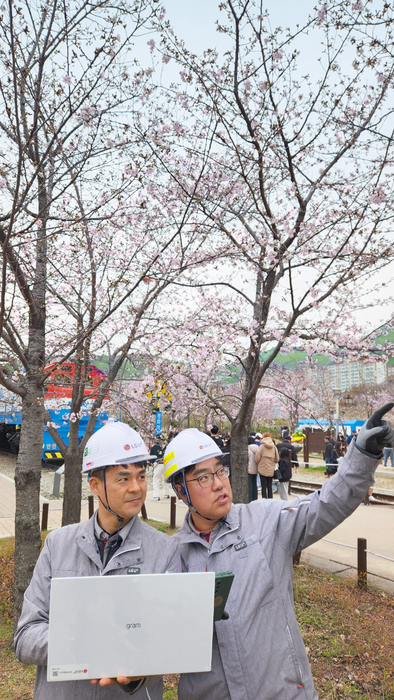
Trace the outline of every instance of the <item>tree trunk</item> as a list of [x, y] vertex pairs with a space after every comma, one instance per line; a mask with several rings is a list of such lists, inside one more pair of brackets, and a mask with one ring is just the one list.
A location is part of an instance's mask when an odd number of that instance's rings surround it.
[[238, 418], [232, 423], [231, 438], [231, 482], [233, 493], [234, 503], [247, 503], [248, 501], [248, 431], [243, 424], [239, 422]]
[[79, 420], [74, 423], [70, 423], [70, 428], [69, 443], [65, 457], [65, 472], [62, 522], [62, 526], [80, 522], [81, 512], [82, 476], [81, 477], [82, 461], [82, 451], [78, 444], [78, 436]]
[[[23, 594], [30, 581], [40, 549], [40, 515], [39, 504], [43, 433], [44, 399], [43, 381], [45, 362], [46, 283], [47, 245], [45, 220], [37, 235], [34, 278], [31, 295], [27, 294], [21, 279], [20, 284], [21, 292], [25, 293], [29, 308], [29, 323], [26, 372], [23, 382], [25, 394], [22, 400], [22, 418], [21, 439], [15, 475], [16, 497], [15, 532], [15, 570], [14, 593], [14, 627], [17, 624], [23, 604]], [[43, 220], [47, 217], [47, 199], [44, 177], [39, 174], [40, 188], [38, 200], [40, 214]]]
[[42, 449], [43, 437], [43, 421], [42, 414], [43, 392], [33, 385], [22, 402], [22, 424], [20, 444], [15, 474], [16, 500], [15, 533], [15, 569], [14, 592], [14, 629], [21, 614], [24, 592], [29, 584], [40, 549], [41, 544], [40, 531], [40, 514], [39, 505]]

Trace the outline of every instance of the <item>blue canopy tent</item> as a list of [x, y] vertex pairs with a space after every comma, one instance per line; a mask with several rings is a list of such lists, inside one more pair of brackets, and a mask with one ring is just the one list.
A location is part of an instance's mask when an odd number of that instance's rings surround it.
[[[325, 419], [318, 420], [314, 419], [299, 419], [297, 426], [302, 429], [308, 427], [319, 429], [327, 430], [330, 426], [330, 422]], [[347, 435], [349, 435], [355, 430], [357, 433], [365, 421], [363, 420], [354, 420], [346, 420], [340, 421], [341, 426], [343, 426], [346, 431]]]

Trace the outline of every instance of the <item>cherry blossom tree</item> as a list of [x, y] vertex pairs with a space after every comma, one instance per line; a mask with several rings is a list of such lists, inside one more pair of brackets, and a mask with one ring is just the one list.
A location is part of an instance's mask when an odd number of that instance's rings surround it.
[[[381, 385], [371, 384], [364, 384], [352, 388], [348, 393], [347, 403], [345, 411], [348, 418], [362, 419], [366, 418], [370, 415], [380, 406], [391, 401], [393, 394], [393, 387], [391, 381], [387, 381]], [[390, 415], [389, 420], [393, 420]]]
[[[373, 283], [372, 276], [392, 262], [393, 142], [390, 94], [392, 89], [394, 64], [383, 47], [393, 45], [392, 7], [380, 5], [384, 23], [363, 27], [368, 37], [358, 42], [359, 3], [324, 3], [301, 28], [273, 30], [262, 3], [249, 0], [227, 0], [220, 5], [224, 18], [218, 29], [225, 41], [228, 51], [208, 50], [199, 58], [175, 35], [169, 24], [161, 23], [162, 37], [157, 52], [162, 77], [158, 101], [166, 97], [167, 113], [162, 112], [152, 145], [156, 158], [167, 165], [183, 197], [194, 193], [195, 205], [201, 216], [201, 231], [212, 240], [220, 238], [227, 252], [227, 265], [216, 265], [216, 277], [189, 280], [190, 289], [198, 284], [213, 301], [224, 287], [237, 300], [238, 310], [234, 322], [244, 335], [230, 334], [221, 346], [221, 352], [233, 357], [242, 369], [242, 399], [236, 412], [227, 415], [232, 425], [232, 465], [235, 499], [245, 501], [247, 490], [247, 436], [259, 385], [282, 347], [308, 347], [308, 353], [349, 346], [355, 355], [366, 348], [360, 328], [356, 328], [350, 311], [367, 305]], [[181, 80], [168, 86], [165, 81], [165, 65], [176, 62]], [[317, 42], [322, 46], [313, 71], [299, 70], [298, 64], [316, 53]], [[380, 31], [385, 41], [374, 41], [374, 35]], [[207, 362], [209, 342], [201, 349]], [[270, 346], [268, 357], [260, 354]]]
[[[68, 495], [79, 482], [81, 449], [94, 428], [95, 416], [131, 344], [138, 341], [141, 320], [154, 312], [156, 301], [193, 247], [193, 236], [180, 242], [180, 231], [189, 219], [183, 202], [175, 214], [181, 217], [176, 228], [168, 199], [161, 223], [149, 205], [152, 199], [149, 184], [157, 178], [143, 178], [150, 170], [149, 153], [143, 151], [132, 128], [132, 114], [146, 101], [148, 73], [133, 64], [133, 42], [147, 29], [157, 7], [146, 0], [112, 4], [105, 1], [93, 4], [83, 2], [77, 6], [23, 2], [19, 8], [10, 3], [1, 8], [0, 41], [0, 128], [2, 135], [0, 154], [0, 241], [2, 248], [0, 302], [1, 384], [20, 397], [22, 406], [22, 432], [16, 471], [15, 621], [40, 548], [39, 515], [39, 491], [44, 411], [45, 364], [55, 360], [60, 365], [69, 358], [75, 362], [76, 372], [71, 409], [70, 444], [65, 447], [53, 424], [50, 429], [65, 453]], [[119, 336], [112, 341], [111, 368], [95, 399], [83, 444], [78, 445], [78, 416], [82, 407], [92, 349], [101, 349], [117, 331]], [[75, 499], [65, 497], [71, 506], [66, 521], [75, 520]]]

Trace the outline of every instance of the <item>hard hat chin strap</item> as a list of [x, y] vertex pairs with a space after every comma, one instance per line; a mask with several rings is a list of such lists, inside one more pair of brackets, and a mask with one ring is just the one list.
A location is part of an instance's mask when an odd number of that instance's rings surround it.
[[107, 511], [113, 515], [118, 518], [119, 523], [118, 532], [119, 530], [121, 525], [124, 520], [124, 518], [120, 516], [110, 508], [109, 503], [107, 491], [106, 478], [106, 471], [107, 467], [103, 467], [103, 477], [104, 491], [107, 504], [106, 506], [105, 504], [99, 496], [98, 497], [103, 506]]

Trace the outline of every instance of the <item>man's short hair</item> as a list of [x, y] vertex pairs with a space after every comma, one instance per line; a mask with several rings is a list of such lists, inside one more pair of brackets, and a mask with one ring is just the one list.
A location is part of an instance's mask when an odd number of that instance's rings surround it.
[[214, 425], [213, 425], [211, 429], [211, 433], [216, 435], [218, 432], [219, 431], [218, 426]]
[[[125, 465], [118, 464], [114, 465], [110, 465], [97, 469], [90, 471], [90, 478], [94, 476], [98, 478], [102, 482], [104, 478], [104, 470], [107, 470], [114, 467], [121, 466], [127, 466]], [[143, 461], [135, 463], [131, 462], [130, 463], [135, 465], [133, 466], [137, 466], [142, 469], [143, 469], [147, 467], [147, 461]]]
[[176, 484], [183, 484], [183, 474], [187, 475], [187, 474], [191, 473], [195, 468], [197, 466], [193, 464], [186, 467], [182, 470], [176, 473], [173, 479], [173, 483]]

